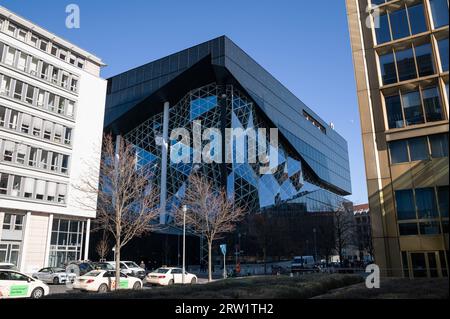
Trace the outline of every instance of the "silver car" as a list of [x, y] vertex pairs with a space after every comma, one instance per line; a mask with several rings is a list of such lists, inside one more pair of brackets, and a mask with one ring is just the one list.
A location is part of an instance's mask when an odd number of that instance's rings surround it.
[[65, 269], [64, 268], [52, 267], [46, 267], [33, 274], [32, 277], [40, 280], [47, 283], [59, 284], [69, 282], [73, 282], [75, 279], [76, 275], [67, 273]]

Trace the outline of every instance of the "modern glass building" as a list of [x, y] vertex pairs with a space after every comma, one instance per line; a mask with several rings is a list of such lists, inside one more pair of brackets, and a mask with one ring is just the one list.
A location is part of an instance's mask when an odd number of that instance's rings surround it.
[[372, 232], [376, 263], [380, 266], [386, 275], [413, 277], [427, 277], [448, 276], [449, 249], [448, 220], [449, 162], [448, 158], [449, 106], [449, 35], [448, 0], [391, 0], [346, 0], [352, 45], [362, 130], [372, 227]]
[[[193, 170], [199, 170], [213, 182], [216, 187], [226, 187], [228, 193], [237, 203], [245, 204], [253, 213], [293, 199], [306, 202], [311, 211], [319, 210], [317, 205], [333, 205], [351, 192], [347, 143], [341, 136], [241, 49], [226, 37], [222, 36], [123, 73], [108, 79], [105, 125], [105, 131], [121, 135], [136, 146], [138, 165], [147, 165], [154, 170], [155, 181], [162, 191], [161, 200], [162, 204], [161, 223], [171, 225], [171, 208], [180, 203], [186, 188], [186, 180]], [[211, 163], [192, 163], [198, 152], [193, 143], [168, 136], [177, 128], [185, 128], [193, 140], [196, 130], [201, 129], [210, 139], [219, 138], [222, 149], [209, 151], [208, 156], [219, 160]], [[270, 174], [260, 174], [260, 162], [254, 163], [247, 158], [247, 153], [256, 143], [259, 152], [263, 143], [267, 148], [269, 158], [276, 157], [276, 162], [270, 162]], [[243, 132], [265, 128], [266, 134], [255, 136], [248, 135], [241, 149], [236, 141], [229, 143], [225, 131], [229, 128], [240, 128]], [[187, 160], [178, 164], [170, 158], [175, 154], [166, 154], [158, 143], [161, 138], [168, 141], [170, 153], [178, 152]], [[270, 143], [270, 128], [278, 128], [278, 144]], [[205, 133], [205, 128], [213, 128], [223, 134], [212, 137]], [[232, 160], [226, 160], [224, 151], [229, 145], [232, 150]]]

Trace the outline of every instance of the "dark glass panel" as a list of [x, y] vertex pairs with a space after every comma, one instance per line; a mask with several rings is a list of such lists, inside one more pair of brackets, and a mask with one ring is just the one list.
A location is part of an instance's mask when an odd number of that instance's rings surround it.
[[397, 209], [397, 214], [398, 220], [416, 219], [416, 214], [415, 210], [414, 201], [413, 191], [411, 190], [398, 190], [394, 192], [396, 193], [395, 194]]

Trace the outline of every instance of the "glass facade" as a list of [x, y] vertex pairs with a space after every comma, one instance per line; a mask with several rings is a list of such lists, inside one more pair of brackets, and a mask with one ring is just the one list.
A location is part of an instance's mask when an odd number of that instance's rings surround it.
[[[328, 210], [342, 198], [328, 189], [304, 163], [303, 159], [288, 143], [279, 141], [277, 147], [269, 146], [269, 135], [270, 123], [249, 97], [231, 85], [221, 85], [211, 84], [191, 91], [169, 110], [169, 133], [178, 128], [184, 128], [193, 136], [194, 121], [201, 121], [201, 129], [214, 128], [220, 131], [223, 127], [242, 130], [244, 132], [256, 131], [262, 128], [266, 129], [266, 135], [253, 136], [249, 133], [242, 144], [236, 139], [224, 139], [226, 150], [232, 150], [226, 154], [233, 158], [223, 158], [213, 147], [206, 156], [212, 163], [205, 163], [205, 154], [203, 151], [203, 160], [198, 166], [203, 175], [208, 177], [215, 188], [226, 187], [228, 196], [254, 213], [293, 199], [297, 203], [302, 202], [308, 210], [315, 211]], [[195, 166], [194, 162], [199, 150], [186, 141], [171, 137], [170, 159], [167, 176], [167, 212], [171, 211], [180, 204], [187, 186], [187, 180]], [[139, 168], [146, 166], [154, 170], [155, 182], [160, 183], [160, 169], [161, 151], [160, 146], [156, 145], [155, 138], [162, 135], [162, 113], [150, 118], [126, 134], [124, 138], [135, 146]], [[252, 161], [250, 155], [252, 150], [256, 151], [256, 144], [259, 152], [266, 148], [268, 157], [276, 160], [268, 162], [269, 174], [261, 173], [259, 161]], [[167, 222], [171, 222], [170, 213]]]
[[71, 261], [80, 260], [85, 228], [84, 222], [75, 220], [57, 219], [55, 218], [53, 221], [50, 246], [49, 265], [51, 267], [63, 267], [66, 263]]

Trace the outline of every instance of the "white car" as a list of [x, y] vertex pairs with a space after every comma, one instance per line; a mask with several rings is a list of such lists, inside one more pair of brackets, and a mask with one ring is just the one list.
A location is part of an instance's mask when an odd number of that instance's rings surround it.
[[44, 296], [49, 294], [49, 288], [46, 284], [41, 281], [24, 274], [17, 271], [3, 269], [5, 270], [0, 270], [0, 299], [13, 298], [29, 298], [38, 299]]
[[[145, 269], [142, 268], [132, 261], [122, 261], [121, 260], [120, 265], [121, 272], [127, 275], [139, 278], [140, 279], [144, 279], [145, 277]], [[107, 261], [107, 262], [115, 268], [115, 261]]]
[[[153, 271], [146, 276], [146, 283], [153, 285], [160, 285], [165, 286], [175, 284], [182, 284], [183, 280], [182, 269], [174, 267], [162, 267]], [[184, 284], [193, 284], [197, 283], [197, 276], [193, 274], [189, 273], [185, 271], [185, 279]]]
[[74, 282], [76, 275], [77, 274], [71, 273], [67, 273], [65, 269], [64, 268], [52, 267], [46, 267], [33, 274], [32, 277], [40, 280], [47, 283], [59, 284], [69, 282]]
[[[116, 285], [115, 272], [113, 271], [101, 270], [94, 270], [89, 272], [82, 276], [76, 278], [73, 285], [73, 289], [77, 290], [98, 292], [100, 293], [104, 293], [115, 289]], [[128, 276], [122, 273], [121, 272], [120, 277], [119, 289], [141, 289], [143, 285], [141, 280], [139, 278]]]

